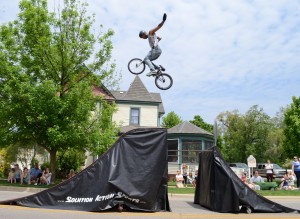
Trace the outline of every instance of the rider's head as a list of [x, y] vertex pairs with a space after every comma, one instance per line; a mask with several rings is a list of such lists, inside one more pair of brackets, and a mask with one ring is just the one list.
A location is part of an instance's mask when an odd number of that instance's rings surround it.
[[145, 39], [149, 38], [148, 37], [146, 31], [143, 31], [143, 30], [139, 32], [139, 37]]

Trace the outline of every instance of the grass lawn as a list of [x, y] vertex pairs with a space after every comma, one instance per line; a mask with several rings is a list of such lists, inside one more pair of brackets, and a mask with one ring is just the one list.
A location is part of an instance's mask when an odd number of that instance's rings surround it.
[[[300, 190], [277, 190], [273, 191], [269, 190], [260, 190], [256, 192], [260, 194], [263, 196], [300, 196]], [[191, 187], [193, 186], [189, 184], [187, 188], [176, 188], [176, 183], [174, 182], [169, 182], [168, 185], [168, 193], [175, 194], [194, 194], [195, 192], [195, 188]], [[20, 183], [9, 183], [4, 179], [0, 179], [0, 186], [9, 186], [24, 187], [43, 188], [49, 188], [56, 184], [46, 185], [32, 185], [34, 184], [28, 185], [20, 185]], [[61, 182], [61, 180], [58, 180], [57, 183]]]
[[47, 185], [39, 185], [29, 184], [31, 185], [25, 184], [21, 185], [20, 183], [10, 183], [6, 181], [8, 180], [4, 179], [0, 179], [0, 186], [6, 186], [21, 187], [25, 187], [40, 188], [49, 188], [53, 186], [55, 184]]
[[[274, 191], [268, 190], [260, 190], [256, 192], [263, 196], [300, 196], [300, 190], [272, 190]], [[194, 194], [195, 192], [195, 188], [194, 188], [190, 185], [188, 185], [188, 188], [176, 188], [176, 183], [174, 182], [169, 182], [168, 185], [168, 193], [177, 194]]]

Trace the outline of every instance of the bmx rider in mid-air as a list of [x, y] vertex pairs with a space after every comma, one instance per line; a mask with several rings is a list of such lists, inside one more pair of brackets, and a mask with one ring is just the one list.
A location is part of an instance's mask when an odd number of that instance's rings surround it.
[[147, 55], [144, 59], [144, 63], [150, 68], [150, 72], [146, 75], [149, 76], [157, 75], [156, 74], [155, 68], [153, 65], [151, 61], [155, 60], [161, 55], [162, 51], [158, 45], [158, 43], [161, 39], [161, 37], [157, 36], [156, 35], [156, 31], [160, 29], [163, 25], [166, 20], [167, 16], [165, 13], [164, 13], [162, 22], [156, 27], [148, 32], [141, 30], [138, 36], [143, 39], [148, 39], [151, 49]]

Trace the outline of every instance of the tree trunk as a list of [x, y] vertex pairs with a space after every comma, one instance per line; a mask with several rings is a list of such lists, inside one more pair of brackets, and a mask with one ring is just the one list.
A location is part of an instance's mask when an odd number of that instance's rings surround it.
[[52, 174], [51, 178], [51, 182], [54, 182], [56, 173], [56, 160], [57, 150], [50, 150], [50, 169]]

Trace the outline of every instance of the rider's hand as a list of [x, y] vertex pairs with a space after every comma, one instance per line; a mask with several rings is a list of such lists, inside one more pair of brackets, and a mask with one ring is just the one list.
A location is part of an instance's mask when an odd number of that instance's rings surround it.
[[164, 22], [167, 18], [167, 14], [165, 12], [163, 16], [163, 20]]

